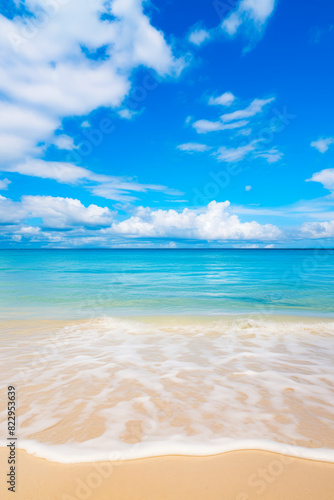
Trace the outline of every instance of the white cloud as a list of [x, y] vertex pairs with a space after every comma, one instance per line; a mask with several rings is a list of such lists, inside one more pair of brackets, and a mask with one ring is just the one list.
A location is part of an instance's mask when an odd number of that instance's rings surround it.
[[224, 21], [222, 24], [222, 28], [225, 32], [231, 36], [233, 36], [237, 31], [242, 22], [241, 18], [235, 13], [231, 13]]
[[[52, 134], [53, 130], [57, 128], [60, 124], [58, 118], [50, 116], [40, 111], [27, 108], [25, 105], [18, 105], [4, 101], [0, 102], [0, 151], [2, 162], [8, 162], [27, 155], [38, 154], [39, 151], [37, 145], [40, 140]], [[1, 72], [1, 61], [0, 63], [0, 74]]]
[[63, 134], [59, 135], [54, 138], [53, 143], [58, 148], [64, 150], [72, 150], [78, 148], [74, 144], [73, 138], [67, 135]]
[[304, 223], [301, 229], [302, 236], [313, 239], [327, 238], [334, 237], [334, 220], [326, 222], [318, 222]]
[[252, 129], [250, 128], [245, 128], [243, 129], [239, 131], [238, 130], [238, 135], [249, 136], [252, 134]]
[[22, 226], [19, 230], [18, 232], [23, 235], [35, 235], [40, 233], [41, 232], [41, 228], [36, 226]]
[[233, 129], [245, 127], [249, 122], [245, 120], [238, 121], [233, 123], [225, 124], [220, 121], [215, 121], [215, 122], [207, 120], [199, 120], [195, 122], [192, 125], [198, 133], [207, 133], [215, 131], [231, 130]]
[[[192, 125], [198, 133], [206, 133], [216, 131], [229, 130], [237, 128], [245, 128], [248, 124], [250, 122], [244, 119], [251, 118], [263, 112], [263, 108], [268, 104], [274, 101], [274, 97], [266, 99], [254, 99], [246, 108], [229, 113], [226, 113], [221, 116], [219, 121], [212, 121], [203, 119], [195, 121]], [[211, 97], [209, 100], [210, 105], [214, 104], [229, 105], [232, 103], [235, 98], [232, 93], [228, 92], [216, 98]]]
[[224, 122], [228, 122], [236, 120], [239, 120], [252, 117], [259, 113], [261, 113], [264, 107], [265, 106], [274, 100], [273, 96], [272, 98], [266, 99], [254, 99], [248, 107], [244, 109], [235, 111], [234, 112], [222, 115], [221, 119]]
[[28, 216], [41, 218], [44, 225], [57, 228], [64, 228], [78, 225], [94, 227], [99, 226], [105, 226], [111, 223], [112, 218], [112, 214], [107, 207], [102, 207], [92, 204], [86, 207], [77, 199], [57, 197], [47, 196], [23, 196], [21, 204]]
[[22, 236], [21, 235], [17, 235], [15, 234], [11, 236], [11, 239], [16, 242], [20, 242], [22, 240]]
[[153, 210], [149, 208], [140, 207], [134, 216], [121, 222], [115, 222], [110, 229], [104, 231], [129, 237], [154, 238], [178, 238], [196, 240], [221, 241], [238, 240], [275, 240], [281, 235], [281, 231], [275, 226], [270, 224], [261, 225], [255, 221], [242, 223], [237, 215], [232, 214], [229, 207], [230, 205], [229, 201], [218, 203], [214, 201], [202, 210], [192, 210], [187, 208], [180, 212], [173, 210]]
[[135, 112], [125, 108], [126, 109], [123, 109], [118, 112], [119, 116], [120, 116], [125, 119], [130, 120], [138, 113], [136, 112]]
[[219, 161], [230, 162], [235, 162], [240, 161], [246, 157], [249, 153], [255, 150], [255, 143], [251, 143], [235, 148], [219, 147], [215, 155]]
[[7, 190], [9, 185], [11, 182], [11, 181], [5, 178], [6, 179], [0, 179], [0, 190]]
[[20, 202], [14, 202], [7, 198], [0, 196], [0, 222], [5, 223], [19, 223], [34, 218], [38, 218], [42, 219], [44, 226], [62, 229], [74, 226], [95, 227], [107, 226], [111, 224], [113, 217], [111, 211], [106, 207], [102, 207], [92, 204], [86, 207], [77, 199], [47, 196], [23, 196]]
[[321, 138], [316, 141], [311, 142], [311, 146], [317, 149], [319, 152], [324, 153], [328, 150], [331, 145], [334, 144], [334, 137], [331, 137], [327, 138]]
[[[26, 0], [25, 7], [32, 15], [25, 14], [23, 10], [11, 20], [0, 15], [0, 93], [2, 97], [0, 105], [0, 153], [3, 161], [17, 160], [37, 155], [41, 152], [37, 146], [41, 142], [51, 142], [54, 131], [59, 128], [62, 119], [69, 116], [87, 115], [98, 107], [119, 107], [131, 88], [131, 76], [134, 69], [143, 66], [154, 70], [163, 76], [179, 74], [184, 65], [184, 61], [175, 58], [161, 31], [153, 27], [143, 9], [143, 0], [84, 0], [72, 0], [68, 2], [46, 2], [42, 0]], [[86, 55], [93, 54], [105, 47], [105, 57], [98, 60]], [[36, 20], [42, 12], [45, 19], [44, 26], [36, 27]], [[114, 17], [112, 21], [100, 19], [103, 12]], [[64, 148], [69, 149], [69, 142]]]
[[221, 27], [228, 35], [233, 36], [237, 33], [240, 27], [244, 25], [248, 28], [250, 27], [254, 28], [257, 32], [261, 32], [271, 14], [273, 13], [275, 5], [275, 0], [241, 0], [236, 10], [231, 12], [223, 21]]
[[100, 181], [108, 180], [108, 176], [102, 176], [95, 174], [88, 170], [82, 167], [76, 166], [70, 163], [62, 162], [55, 162], [36, 159], [34, 160], [29, 160], [24, 163], [5, 167], [0, 167], [0, 170], [19, 173], [25, 175], [47, 179], [52, 179], [62, 183], [67, 183], [74, 184], [81, 180], [86, 179]]
[[195, 29], [195, 30], [191, 32], [188, 39], [189, 39], [189, 41], [195, 45], [199, 46], [205, 41], [210, 39], [210, 35], [208, 31], [203, 29]]
[[137, 199], [133, 194], [133, 192], [138, 193], [144, 193], [150, 191], [161, 192], [173, 196], [178, 196], [184, 194], [177, 190], [171, 189], [161, 185], [141, 184], [128, 179], [116, 178], [110, 177], [109, 182], [104, 182], [95, 186], [91, 187], [91, 191], [95, 196], [99, 196], [107, 199], [126, 202], [131, 202]]
[[330, 191], [334, 192], [334, 168], [329, 168], [331, 169], [325, 169], [319, 172], [313, 174], [311, 178], [306, 180], [308, 181], [306, 182], [312, 181], [321, 183], [324, 187]]
[[67, 231], [63, 233], [43, 231], [40, 227], [36, 226], [27, 226], [23, 225], [15, 229], [15, 233], [11, 237], [14, 241], [19, 242], [27, 240], [31, 243], [43, 243], [47, 242], [53, 246], [57, 246], [59, 244], [63, 244], [67, 239], [66, 235]]
[[252, 188], [252, 186], [248, 185], [245, 186], [245, 191], [247, 191], [247, 192], [251, 190]]
[[18, 223], [25, 217], [25, 212], [22, 208], [20, 202], [15, 202], [8, 198], [4, 197], [0, 195], [0, 224], [11, 224]]
[[261, 151], [255, 154], [255, 158], [256, 157], [264, 158], [269, 164], [274, 163], [282, 159], [283, 155], [277, 148], [271, 148], [273, 149]]
[[176, 196], [183, 194], [178, 191], [170, 189], [166, 186], [149, 184], [141, 184], [130, 179], [126, 178], [97, 174], [85, 168], [81, 167], [65, 162], [54, 162], [35, 159], [36, 160], [29, 160], [24, 163], [5, 167], [0, 167], [3, 171], [19, 173], [23, 175], [55, 180], [60, 183], [77, 185], [75, 184], [80, 184], [90, 190], [94, 195], [113, 200], [126, 202], [136, 200], [136, 198], [129, 193], [133, 192], [144, 192], [153, 191], [162, 192], [169, 195]]
[[210, 147], [204, 144], [198, 143], [187, 143], [177, 146], [177, 148], [178, 150], [189, 152], [203, 152], [207, 151], [211, 149]]
[[[279, 161], [284, 155], [274, 146], [269, 149], [265, 149], [264, 142], [263, 131], [268, 131], [273, 134], [272, 126], [264, 121], [267, 117], [259, 116], [264, 112], [264, 108], [270, 103], [274, 101], [274, 97], [266, 99], [255, 99], [245, 108], [236, 110], [230, 113], [223, 114], [220, 119], [215, 121], [203, 119], [198, 120], [192, 123], [192, 127], [200, 134], [221, 131], [230, 131], [230, 134], [226, 133], [225, 144], [229, 138], [232, 146], [216, 146], [216, 150], [212, 154], [216, 157], [218, 161], [232, 162], [241, 160], [252, 153], [252, 158], [262, 158], [268, 163], [273, 163]], [[227, 92], [217, 97], [211, 97], [208, 102], [209, 105], [232, 105], [236, 97], [231, 92]], [[240, 140], [240, 135], [249, 136], [248, 143], [244, 140]], [[240, 129], [233, 133], [235, 129]], [[250, 122], [252, 126], [248, 126]]]
[[217, 97], [213, 97], [211, 96], [208, 102], [209, 105], [215, 105], [230, 106], [234, 101], [235, 100], [235, 96], [230, 92], [226, 92], [221, 95]]

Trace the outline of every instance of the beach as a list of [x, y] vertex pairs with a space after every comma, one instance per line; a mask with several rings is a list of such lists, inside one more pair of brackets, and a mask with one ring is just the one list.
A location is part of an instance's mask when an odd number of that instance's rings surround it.
[[[280, 500], [284, 499], [303, 500], [332, 500], [334, 493], [334, 464], [325, 463], [293, 458], [277, 454], [255, 451], [239, 451], [214, 456], [200, 457], [180, 457], [170, 456], [121, 462], [102, 462], [65, 465], [36, 458], [20, 452], [18, 458], [20, 479], [17, 484], [16, 494], [7, 491], [1, 486], [1, 499], [17, 498], [27, 500], [81, 500], [85, 499], [100, 500], [142, 500], [201, 500], [205, 499], [216, 500]], [[6, 452], [1, 448], [0, 453], [1, 471], [6, 465]]]
[[[213, 277], [185, 265], [178, 266], [180, 258], [184, 263], [184, 254], [158, 264], [152, 277], [150, 256], [137, 255], [132, 273], [122, 271], [127, 282], [132, 281], [131, 310], [128, 297], [122, 300], [124, 283], [109, 277], [113, 284], [113, 295], [105, 293], [106, 269], [113, 274], [124, 265], [109, 255], [103, 263], [90, 254], [80, 258], [66, 255], [67, 268], [60, 268], [57, 259], [46, 254], [45, 267], [36, 286], [13, 280], [7, 287], [7, 298], [19, 286], [23, 305], [22, 316], [19, 320], [1, 296], [6, 315], [0, 322], [1, 339], [0, 368], [1, 393], [0, 412], [1, 429], [0, 444], [3, 475], [8, 466], [7, 398], [8, 386], [14, 387], [16, 400], [15, 457], [15, 496], [20, 499], [138, 499], [210, 499], [245, 500], [256, 498], [273, 499], [332, 499], [334, 494], [334, 411], [332, 403], [334, 395], [334, 323], [331, 313], [331, 291], [316, 301], [314, 276], [304, 278], [303, 296], [296, 294], [295, 284], [286, 281], [281, 301], [290, 302], [289, 311], [273, 307], [272, 298], [267, 295], [267, 279], [262, 278], [253, 294], [244, 295], [253, 255], [242, 265], [247, 267], [246, 278], [235, 260], [235, 269], [225, 267], [219, 273], [217, 263], [224, 264], [224, 255], [205, 256], [216, 269]], [[244, 305], [244, 310], [235, 310], [220, 291], [238, 280], [243, 291], [233, 300]], [[171, 283], [160, 282], [167, 263], [173, 270], [174, 297], [172, 307], [169, 298]], [[189, 310], [192, 282], [196, 282], [201, 309]], [[331, 279], [332, 263], [323, 259], [322, 280], [325, 289]], [[44, 263], [41, 254], [38, 261], [22, 263], [32, 272], [36, 263], [42, 270]], [[87, 288], [87, 281], [104, 288], [99, 296]], [[110, 307], [118, 310], [124, 307], [131, 313], [127, 316], [111, 314]], [[161, 289], [155, 304], [148, 282]], [[258, 296], [257, 306], [248, 311], [250, 296]], [[279, 271], [275, 271], [276, 288], [283, 287]], [[96, 316], [87, 316], [94, 302]], [[308, 315], [301, 308], [309, 300]], [[53, 284], [44, 292], [42, 282]], [[6, 499], [13, 492], [3, 490]]]
[[334, 500], [334, 159], [333, 94], [334, 1], [225, 0], [0, 0], [0, 500]]

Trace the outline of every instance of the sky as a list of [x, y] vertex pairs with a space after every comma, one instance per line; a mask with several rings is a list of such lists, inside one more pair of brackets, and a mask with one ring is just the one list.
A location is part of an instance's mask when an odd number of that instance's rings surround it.
[[0, 0], [0, 248], [186, 248], [190, 247], [269, 248], [334, 248], [334, 103], [333, 93], [334, 5], [330, 0], [295, 2], [287, 0], [84, 0]]

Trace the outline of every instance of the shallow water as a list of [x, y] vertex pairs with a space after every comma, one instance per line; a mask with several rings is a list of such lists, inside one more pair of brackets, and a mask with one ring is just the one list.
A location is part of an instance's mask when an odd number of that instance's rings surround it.
[[[311, 458], [334, 461], [334, 286], [334, 255], [329, 250], [255, 250], [212, 250], [152, 251], [132, 250], [26, 251], [0, 251], [0, 369], [1, 391], [5, 394], [7, 385], [15, 385], [18, 393], [19, 446], [42, 457], [61, 462], [130, 458], [167, 454], [211, 454], [233, 449], [258, 448]], [[2, 398], [0, 406], [1, 437], [5, 439], [6, 403]]]
[[127, 315], [199, 314], [203, 315], [253, 313], [274, 314], [334, 315], [334, 252], [329, 250], [126, 250], [13, 250], [0, 252], [0, 317], [10, 319], [19, 317], [28, 318], [60, 318], [64, 319]]
[[[110, 459], [123, 459], [166, 454], [210, 454], [232, 449], [252, 447], [319, 459], [334, 460], [334, 365], [334, 321], [270, 318], [266, 319], [165, 317], [127, 319], [106, 317], [82, 322], [64, 324], [32, 323], [21, 329], [19, 323], [7, 322], [2, 324], [1, 377], [3, 394], [9, 382], [17, 387], [19, 406], [19, 445], [40, 456], [54, 460], [71, 462]], [[2, 402], [0, 421], [6, 421], [6, 407]]]

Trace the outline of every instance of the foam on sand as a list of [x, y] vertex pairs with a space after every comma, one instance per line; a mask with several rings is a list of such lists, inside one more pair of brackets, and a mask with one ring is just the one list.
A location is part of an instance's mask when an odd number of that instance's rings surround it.
[[[170, 454], [187, 455], [210, 455], [232, 450], [249, 449], [266, 450], [299, 457], [334, 462], [334, 365], [334, 321], [316, 320], [233, 318], [147, 318], [129, 320], [105, 317], [99, 319], [53, 327], [51, 323], [36, 331], [32, 328], [22, 334], [3, 328], [0, 367], [1, 390], [6, 390], [7, 381], [18, 388], [19, 447], [37, 456], [60, 462], [82, 462], [104, 460], [121, 460]], [[0, 420], [6, 421], [6, 404], [2, 402]]]

